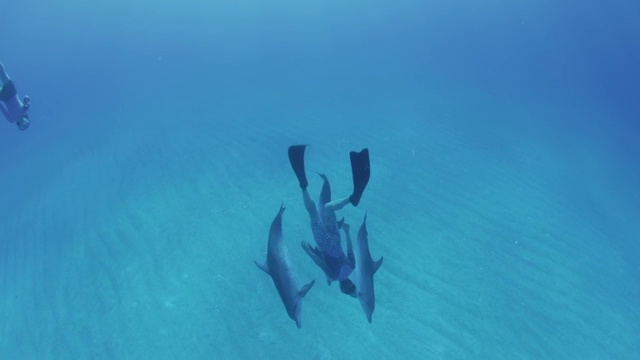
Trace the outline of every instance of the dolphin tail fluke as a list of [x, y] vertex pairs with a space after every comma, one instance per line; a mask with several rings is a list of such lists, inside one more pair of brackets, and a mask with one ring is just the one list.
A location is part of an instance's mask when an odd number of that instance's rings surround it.
[[318, 174], [323, 180], [323, 184], [320, 195], [320, 200], [318, 205], [320, 209], [323, 209], [325, 205], [331, 201], [331, 191], [330, 184], [326, 175], [318, 172]]
[[298, 180], [301, 189], [305, 190], [308, 186], [308, 182], [306, 176], [305, 168], [304, 163], [304, 154], [306, 145], [293, 145], [288, 148], [288, 154], [290, 163], [293, 170]]
[[260, 263], [256, 261], [254, 261], [257, 267], [264, 271], [266, 274], [271, 275], [269, 271], [268, 265], [265, 263]]
[[270, 228], [269, 237], [270, 241], [277, 239], [282, 237], [282, 216], [286, 208], [283, 204], [282, 202], [279, 210], [278, 213], [273, 220]]
[[310, 289], [312, 288], [315, 283], [315, 279], [303, 286], [301, 288], [299, 291], [299, 295], [301, 298], [305, 296]]
[[370, 178], [370, 169], [369, 152], [367, 148], [366, 148], [359, 152], [354, 151], [350, 152], [350, 157], [354, 189], [353, 190], [353, 194], [348, 198], [353, 206], [358, 205]]
[[324, 182], [328, 182], [328, 178], [327, 178], [326, 174], [318, 172], [316, 172], [322, 179]]

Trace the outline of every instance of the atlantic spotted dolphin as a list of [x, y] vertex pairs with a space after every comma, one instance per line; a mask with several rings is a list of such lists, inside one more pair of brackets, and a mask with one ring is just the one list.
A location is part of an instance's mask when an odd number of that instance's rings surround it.
[[302, 247], [312, 259], [324, 272], [327, 278], [327, 283], [330, 285], [332, 281], [346, 279], [353, 270], [354, 266], [353, 252], [347, 252], [346, 258], [341, 243], [340, 230], [344, 223], [344, 218], [338, 221], [334, 210], [325, 206], [331, 201], [331, 191], [329, 182], [326, 174], [318, 174], [323, 180], [323, 184], [317, 208], [317, 213], [318, 221], [312, 221], [311, 226], [315, 239], [320, 239], [317, 243], [318, 247], [314, 247], [306, 242], [302, 242]]
[[372, 323], [372, 317], [375, 307], [375, 296], [373, 276], [383, 262], [383, 257], [374, 262], [370, 253], [368, 242], [368, 232], [366, 226], [366, 220], [367, 218], [366, 213], [363, 222], [359, 230], [356, 242], [355, 261], [355, 282], [357, 290], [357, 296], [364, 311], [369, 323]]
[[290, 318], [294, 320], [298, 328], [301, 328], [302, 299], [315, 283], [315, 279], [300, 288], [295, 275], [290, 266], [287, 254], [287, 249], [283, 241], [282, 228], [282, 215], [286, 208], [282, 204], [278, 213], [271, 224], [268, 241], [267, 259], [265, 263], [260, 263], [254, 261], [257, 266], [264, 271], [271, 277]]
[[338, 221], [335, 212], [350, 204], [357, 206], [369, 180], [370, 175], [369, 154], [368, 149], [364, 149], [360, 152], [350, 152], [354, 188], [351, 196], [331, 202], [331, 189], [327, 177], [323, 174], [319, 174], [323, 180], [323, 185], [317, 207], [311, 198], [307, 189], [308, 185], [304, 162], [305, 145], [295, 145], [289, 147], [288, 152], [290, 163], [301, 187], [305, 207], [309, 215], [312, 232], [317, 248], [303, 241], [302, 247], [316, 264], [323, 270], [329, 284], [333, 281], [339, 281], [341, 292], [355, 297], [355, 287], [349, 277], [354, 268], [354, 259], [352, 253], [345, 254], [341, 244], [340, 228], [343, 221]]

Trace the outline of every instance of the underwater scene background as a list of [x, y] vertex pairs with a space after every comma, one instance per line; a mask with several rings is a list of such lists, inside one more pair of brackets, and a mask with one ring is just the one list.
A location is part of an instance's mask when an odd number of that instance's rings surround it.
[[[640, 3], [636, 1], [385, 1], [75, 0], [55, 1], [3, 2], [0, 26], [0, 59], [22, 95], [31, 96], [31, 128], [23, 133], [7, 121], [0, 124], [0, 359], [640, 359], [640, 124]], [[359, 205], [339, 212], [356, 231], [366, 213], [372, 257], [386, 259], [375, 277], [376, 310], [369, 325], [357, 300], [340, 294], [337, 284], [327, 286], [323, 275], [298, 244], [312, 237], [297, 182], [287, 160], [287, 146], [306, 143], [310, 193], [316, 198], [322, 185], [316, 171], [329, 176], [335, 196], [347, 196], [352, 188], [348, 151], [371, 150], [371, 180]], [[301, 330], [288, 317], [271, 280], [252, 263], [265, 258], [269, 225], [282, 202], [287, 208], [283, 220], [284, 239], [294, 271], [301, 282], [317, 281], [304, 299]]]

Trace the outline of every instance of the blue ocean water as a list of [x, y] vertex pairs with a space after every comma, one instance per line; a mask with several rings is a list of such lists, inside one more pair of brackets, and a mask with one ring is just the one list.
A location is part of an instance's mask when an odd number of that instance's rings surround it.
[[[640, 87], [640, 4], [636, 1], [585, 2], [361, 1], [120, 1], [36, 1], [7, 3], [2, 6], [0, 57], [21, 95], [30, 94], [32, 127], [24, 133], [5, 121], [0, 130], [0, 359], [640, 359]], [[311, 193], [317, 197], [322, 182], [312, 172], [327, 173], [337, 197], [352, 191], [348, 151], [370, 148], [372, 176], [360, 206], [341, 211], [354, 230], [367, 212], [372, 256], [386, 259], [375, 277], [377, 303], [372, 324], [368, 324], [359, 303], [324, 283], [324, 276], [298, 245], [312, 237], [296, 181], [287, 160], [287, 146], [306, 143]], [[317, 279], [304, 301], [301, 330], [289, 319], [271, 281], [252, 262], [264, 259], [269, 225], [282, 201], [287, 206], [283, 224], [290, 260], [301, 282]]]

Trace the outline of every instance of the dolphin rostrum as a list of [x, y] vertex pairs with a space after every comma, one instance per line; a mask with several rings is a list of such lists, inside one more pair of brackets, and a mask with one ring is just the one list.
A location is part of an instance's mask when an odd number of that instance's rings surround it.
[[369, 323], [372, 323], [372, 317], [375, 307], [375, 297], [373, 276], [383, 262], [383, 257], [376, 261], [372, 260], [368, 244], [368, 234], [366, 226], [366, 213], [363, 222], [358, 233], [355, 250], [355, 279], [357, 291], [357, 295]]
[[300, 287], [288, 261], [287, 249], [283, 241], [282, 230], [282, 215], [285, 208], [282, 204], [278, 213], [271, 224], [268, 241], [267, 259], [265, 263], [261, 263], [254, 261], [257, 266], [264, 271], [271, 277], [285, 307], [289, 317], [295, 321], [298, 328], [301, 328], [302, 299], [315, 283], [315, 279], [304, 286]]

